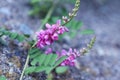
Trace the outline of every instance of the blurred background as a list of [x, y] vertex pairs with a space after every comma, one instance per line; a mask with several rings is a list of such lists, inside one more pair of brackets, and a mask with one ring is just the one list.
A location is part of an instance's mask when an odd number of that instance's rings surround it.
[[[72, 31], [64, 36], [62, 41], [61, 41], [63, 45], [62, 48], [59, 43], [54, 45], [56, 46], [55, 47], [68, 49], [70, 47], [79, 49], [80, 48], [84, 47], [90, 40], [95, 34], [96, 36], [96, 41], [94, 46], [92, 50], [87, 54], [77, 59], [78, 63], [77, 63], [75, 68], [70, 68], [70, 73], [71, 77], [75, 80], [119, 80], [120, 78], [120, 34], [120, 5], [120, 0], [81, 0], [80, 7], [80, 8], [77, 14], [77, 16], [71, 23], [73, 24], [68, 24], [69, 29], [72, 29]], [[41, 24], [44, 25], [43, 23], [45, 18], [51, 7], [55, 4], [56, 4], [52, 14], [48, 21], [50, 23], [55, 23], [56, 20], [60, 18], [64, 15], [66, 15], [73, 9], [75, 0], [53, 0], [55, 1], [50, 0], [46, 1], [38, 0], [0, 0], [0, 27], [4, 26], [9, 29], [16, 32], [27, 34], [34, 34], [35, 31], [39, 28]], [[1, 61], [0, 68], [6, 66], [9, 67], [6, 65], [1, 66], [2, 62], [2, 58]], [[67, 74], [65, 78], [69, 77]], [[73, 27], [77, 25], [79, 27]], [[69, 80], [71, 79], [67, 79], [65, 80]]]

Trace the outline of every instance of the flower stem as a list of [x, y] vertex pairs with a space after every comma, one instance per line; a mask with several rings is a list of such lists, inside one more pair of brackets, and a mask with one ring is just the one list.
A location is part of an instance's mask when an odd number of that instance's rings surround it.
[[[25, 64], [20, 77], [20, 80], [22, 80], [24, 75], [25, 70], [27, 67], [29, 60], [29, 55], [28, 53]], [[30, 49], [34, 47], [36, 44], [36, 42], [35, 42]]]
[[61, 25], [63, 26], [70, 22], [77, 14], [78, 10], [79, 10], [80, 0], [76, 0], [75, 6], [71, 14], [70, 12], [68, 16], [69, 17], [67, 21], [63, 24]]
[[[48, 13], [45, 18], [43, 23], [41, 25], [39, 29], [38, 30], [42, 29], [44, 27], [45, 23], [47, 23], [51, 16], [54, 9], [54, 5], [53, 5], [48, 12]], [[29, 55], [28, 53], [27, 58], [25, 64], [20, 77], [20, 80], [22, 80], [24, 75], [25, 70], [27, 67], [29, 60]], [[30, 49], [34, 47], [36, 44], [35, 42], [32, 47]]]
[[27, 58], [23, 69], [22, 73], [20, 77], [20, 80], [22, 80], [24, 73], [29, 61], [29, 55], [27, 55]]

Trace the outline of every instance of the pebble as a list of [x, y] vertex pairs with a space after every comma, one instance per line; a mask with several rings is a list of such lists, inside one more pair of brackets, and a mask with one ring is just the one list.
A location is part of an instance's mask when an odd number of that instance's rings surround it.
[[5, 7], [1, 8], [0, 9], [0, 13], [4, 14], [8, 16], [12, 15], [11, 14], [10, 10], [7, 8], [3, 8]]
[[21, 24], [19, 30], [24, 34], [29, 34], [29, 35], [33, 34], [33, 31], [30, 27], [25, 24]]

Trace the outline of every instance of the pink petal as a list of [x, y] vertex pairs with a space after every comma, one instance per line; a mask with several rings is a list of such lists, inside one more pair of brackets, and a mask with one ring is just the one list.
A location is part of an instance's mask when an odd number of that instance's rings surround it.
[[44, 30], [40, 30], [40, 32], [41, 34], [45, 32]]
[[47, 23], [46, 24], [46, 28], [49, 28], [47, 29], [51, 28], [51, 25]]
[[39, 32], [34, 33], [37, 35], [38, 35], [41, 33]]
[[75, 66], [75, 62], [71, 62], [70, 64], [71, 66]]
[[52, 28], [55, 32], [57, 30], [59, 26], [58, 27], [55, 23], [54, 25], [53, 23]]
[[59, 65], [64, 66], [65, 66], [65, 63], [63, 62]]
[[69, 29], [65, 27], [64, 28], [64, 29], [67, 33], [69, 30]]
[[62, 50], [61, 52], [61, 56], [63, 56], [67, 54], [67, 51], [66, 50]]
[[46, 44], [49, 45], [51, 44], [50, 41], [45, 41]]
[[46, 34], [44, 38], [47, 39], [50, 37], [47, 35]]
[[54, 33], [52, 37], [53, 40], [58, 40], [58, 34], [56, 33]]
[[45, 52], [47, 54], [52, 53], [52, 48], [48, 48]]
[[56, 24], [60, 26], [61, 24], [61, 20], [57, 20], [57, 23]]

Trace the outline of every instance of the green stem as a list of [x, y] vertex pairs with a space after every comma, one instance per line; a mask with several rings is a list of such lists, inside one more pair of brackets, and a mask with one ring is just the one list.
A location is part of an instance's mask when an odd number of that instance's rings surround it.
[[26, 62], [23, 69], [22, 73], [20, 77], [20, 80], [22, 80], [25, 70], [29, 61], [29, 53], [27, 56]]
[[50, 18], [54, 9], [54, 5], [49, 9], [48, 13], [42, 23], [39, 29], [38, 30], [38, 31], [41, 30], [48, 21]]
[[45, 80], [53, 80], [53, 76], [52, 73], [50, 73], [47, 75], [47, 79]]
[[[54, 9], [54, 4], [50, 9], [43, 22], [38, 30], [42, 29], [46, 23], [47, 23], [51, 16]], [[20, 80], [22, 80], [24, 73], [29, 61], [29, 55], [28, 53], [27, 57], [24, 67], [22, 73], [20, 77]], [[33, 44], [34, 45], [30, 48], [33, 48], [36, 44], [37, 43]]]
[[[27, 58], [25, 64], [20, 77], [20, 80], [22, 80], [24, 75], [25, 70], [27, 67], [29, 61], [29, 57], [30, 57], [28, 53]], [[30, 49], [34, 47], [36, 44], [36, 42], [35, 42]]]

